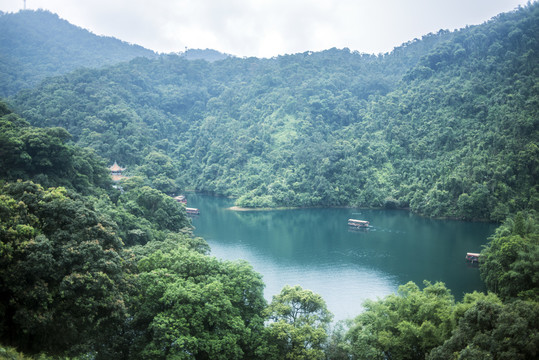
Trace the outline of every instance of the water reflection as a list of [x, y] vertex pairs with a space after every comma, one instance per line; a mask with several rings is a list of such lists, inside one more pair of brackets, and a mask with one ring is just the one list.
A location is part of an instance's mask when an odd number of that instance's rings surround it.
[[[375, 299], [396, 291], [398, 286], [412, 280], [419, 284], [425, 279], [432, 281], [444, 281], [459, 300], [464, 292], [484, 289], [477, 268], [467, 267], [464, 262], [466, 251], [479, 252], [487, 237], [493, 232], [495, 225], [491, 224], [433, 220], [416, 216], [408, 212], [347, 209], [303, 209], [271, 211], [234, 212], [226, 209], [233, 204], [230, 200], [195, 194], [188, 194], [189, 205], [201, 209], [201, 215], [193, 220], [196, 235], [204, 237], [212, 247], [212, 255], [225, 259], [244, 259], [251, 263], [255, 270], [263, 275], [266, 286], [265, 296], [269, 300], [287, 284], [292, 285], [299, 284], [322, 295], [338, 321], [358, 314], [365, 299]], [[347, 218], [356, 218], [370, 221], [371, 226], [368, 230], [350, 231], [347, 225]]]

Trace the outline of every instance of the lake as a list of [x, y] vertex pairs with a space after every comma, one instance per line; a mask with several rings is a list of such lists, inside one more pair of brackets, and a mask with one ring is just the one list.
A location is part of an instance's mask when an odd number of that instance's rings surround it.
[[[226, 260], [245, 259], [261, 274], [266, 285], [265, 296], [268, 301], [286, 285], [299, 285], [321, 295], [337, 321], [354, 317], [362, 311], [363, 300], [380, 298], [397, 291], [399, 285], [412, 281], [421, 286], [424, 280], [444, 282], [457, 300], [461, 300], [464, 293], [485, 290], [477, 268], [465, 263], [466, 252], [480, 252], [497, 225], [490, 223], [477, 223], [452, 220], [438, 220], [421, 217], [403, 210], [371, 210], [348, 208], [326, 208], [256, 211], [234, 211], [226, 209], [233, 205], [233, 200], [199, 194], [187, 194], [188, 206], [200, 209], [200, 215], [193, 218], [194, 235], [203, 237], [211, 247], [211, 255]], [[348, 218], [367, 220], [371, 223], [368, 229], [350, 230], [347, 224]]]

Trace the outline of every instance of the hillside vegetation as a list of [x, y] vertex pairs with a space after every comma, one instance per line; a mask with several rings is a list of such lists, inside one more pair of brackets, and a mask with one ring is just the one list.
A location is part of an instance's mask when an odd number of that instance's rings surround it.
[[150, 50], [109, 37], [97, 36], [84, 29], [72, 25], [58, 16], [47, 11], [40, 10], [34, 11], [27, 10], [16, 13], [0, 13], [0, 98], [15, 94], [20, 89], [33, 87], [46, 77], [63, 74], [82, 67], [99, 67], [133, 59], [137, 57], [156, 58], [157, 54]]
[[[539, 2], [479, 25], [454, 32], [441, 31], [400, 46], [390, 54], [375, 56], [336, 49], [264, 59], [229, 58], [211, 63], [170, 54], [97, 69], [86, 68], [48, 79], [9, 98], [10, 106], [0, 101], [0, 358], [31, 358], [131, 359], [536, 359], [539, 352], [539, 279], [538, 150], [537, 146]], [[207, 242], [194, 236], [184, 207], [166, 194], [188, 187], [235, 197], [242, 206], [292, 206], [349, 205], [407, 207], [425, 215], [504, 220], [481, 254], [480, 273], [490, 293], [469, 293], [458, 303], [443, 283], [405, 284], [394, 295], [366, 302], [363, 314], [331, 328], [332, 315], [319, 295], [298, 286], [285, 286], [268, 304], [264, 298], [262, 277], [245, 261], [221, 261], [209, 255]], [[129, 168], [130, 178], [123, 181], [121, 191], [112, 187], [106, 166], [116, 160]], [[20, 66], [5, 83], [6, 89], [17, 89]], [[53, 16], [53, 26], [66, 23]]]
[[448, 216], [469, 219], [501, 220], [518, 210], [537, 208], [539, 90], [538, 86], [539, 4], [533, 4], [513, 12], [500, 15], [487, 23], [453, 32], [441, 31], [403, 45], [389, 54], [376, 56], [335, 49], [320, 52], [281, 56], [272, 59], [234, 58], [214, 62], [190, 61], [175, 55], [164, 55], [155, 60], [140, 58], [108, 68], [79, 70], [61, 77], [47, 79], [35, 89], [21, 92], [11, 102], [34, 126], [64, 126], [80, 145], [92, 147], [105, 158], [129, 166], [133, 173], [147, 176], [155, 187], [168, 193], [187, 187], [206, 192], [236, 197], [237, 205], [249, 207], [300, 206], [338, 206], [403, 207], [428, 216]]

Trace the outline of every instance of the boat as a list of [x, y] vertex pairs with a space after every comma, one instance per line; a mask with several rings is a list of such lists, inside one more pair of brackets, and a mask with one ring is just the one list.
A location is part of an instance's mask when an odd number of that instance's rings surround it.
[[365, 228], [369, 227], [369, 221], [354, 219], [348, 219], [348, 224], [350, 227], [359, 228]]
[[179, 195], [175, 197], [174, 196], [174, 200], [175, 200], [181, 203], [186, 204], [187, 204], [187, 200], [185, 196], [183, 195]]
[[466, 255], [466, 261], [468, 261], [472, 263], [479, 263], [479, 261], [480, 253], [474, 253], [468, 252]]
[[199, 215], [200, 213], [199, 209], [195, 208], [192, 208], [186, 207], [186, 213], [190, 215]]

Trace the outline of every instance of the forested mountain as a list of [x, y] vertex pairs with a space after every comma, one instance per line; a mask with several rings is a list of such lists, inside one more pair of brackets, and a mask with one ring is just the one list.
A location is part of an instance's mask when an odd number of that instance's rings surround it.
[[139, 57], [156, 58], [157, 54], [150, 50], [109, 37], [97, 36], [84, 29], [75, 26], [47, 11], [40, 10], [36, 11], [25, 10], [17, 13], [0, 13], [0, 97], [11, 95], [23, 88], [28, 88], [37, 84], [43, 79], [49, 76], [64, 74], [81, 67], [99, 67], [133, 59]]
[[[17, 113], [0, 101], [0, 357], [21, 358], [20, 350], [43, 359], [54, 356], [82, 359], [324, 359], [536, 359], [539, 352], [539, 272], [538, 157], [539, 65], [539, 6], [537, 2], [479, 25], [454, 32], [441, 31], [403, 45], [389, 54], [376, 56], [335, 49], [263, 59], [228, 58], [212, 62], [173, 55], [137, 59], [107, 67], [79, 69], [44, 81], [9, 98]], [[236, 197], [243, 206], [290, 206], [351, 205], [408, 207], [425, 215], [504, 220], [483, 251], [480, 272], [489, 292], [468, 294], [459, 303], [442, 283], [403, 284], [396, 294], [366, 302], [364, 313], [330, 330], [331, 314], [320, 296], [298, 286], [287, 286], [267, 305], [262, 278], [245, 262], [220, 261], [210, 255], [206, 241], [195, 237], [184, 207], [166, 194], [188, 187]], [[130, 178], [123, 181], [121, 191], [113, 188], [105, 165], [115, 160], [129, 167]], [[17, 76], [5, 78], [6, 90], [21, 87]], [[21, 54], [13, 58], [27, 65]]]
[[[222, 261], [208, 255], [209, 247], [203, 239], [193, 237], [184, 206], [168, 196], [133, 179], [125, 183], [123, 191], [114, 190], [96, 174], [106, 174], [106, 169], [97, 155], [66, 143], [69, 135], [64, 129], [38, 129], [31, 126], [0, 102], [1, 155], [0, 194], [0, 358], [24, 358], [18, 351], [36, 354], [42, 359], [59, 357], [105, 359], [279, 359], [291, 351], [304, 358], [321, 359], [331, 316], [322, 297], [298, 286], [287, 288], [268, 305], [263, 296], [264, 282], [245, 261]], [[281, 329], [286, 329], [293, 341], [302, 345], [291, 347], [283, 343]], [[266, 327], [264, 322], [271, 317], [273, 323]], [[85, 194], [75, 191], [81, 184]]]
[[179, 55], [189, 60], [205, 60], [211, 62], [225, 59], [231, 56], [212, 49], [188, 49]]
[[67, 128], [78, 144], [91, 147], [104, 157], [130, 166], [133, 172], [149, 177], [160, 190], [167, 191], [188, 187], [203, 191], [237, 197], [239, 206], [365, 206], [408, 207], [422, 215], [499, 220], [519, 210], [538, 207], [538, 98], [539, 5], [535, 3], [510, 13], [502, 14], [484, 24], [453, 32], [441, 31], [407, 43], [388, 54], [376, 56], [335, 49], [319, 52], [280, 56], [272, 59], [232, 58], [214, 62], [192, 61], [173, 55], [164, 55], [155, 60], [140, 58], [108, 68], [79, 70], [61, 77], [49, 78], [35, 89], [19, 93], [12, 102], [28, 121], [37, 126], [61, 126]]

